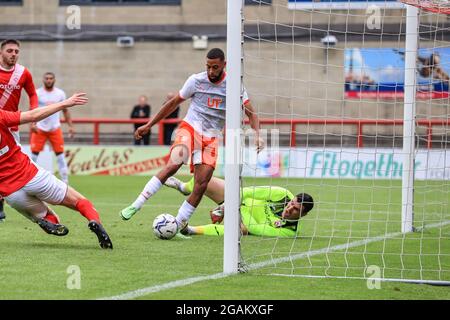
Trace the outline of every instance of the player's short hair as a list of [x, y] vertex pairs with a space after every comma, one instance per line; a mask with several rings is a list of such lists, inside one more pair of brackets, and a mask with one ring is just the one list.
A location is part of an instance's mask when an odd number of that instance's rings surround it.
[[20, 42], [18, 40], [14, 39], [7, 39], [3, 41], [2, 40], [0, 47], [2, 50], [6, 45], [11, 44], [15, 44], [20, 47]]
[[52, 76], [52, 77], [56, 78], [55, 74], [52, 72], [45, 72], [44, 75], [44, 77], [48, 75]]
[[220, 59], [222, 61], [226, 60], [225, 59], [225, 55], [223, 51], [219, 48], [213, 48], [208, 52], [207, 57], [209, 59]]
[[314, 206], [314, 201], [311, 195], [310, 195], [306, 193], [299, 193], [296, 197], [298, 202], [303, 205], [303, 213], [308, 213]]

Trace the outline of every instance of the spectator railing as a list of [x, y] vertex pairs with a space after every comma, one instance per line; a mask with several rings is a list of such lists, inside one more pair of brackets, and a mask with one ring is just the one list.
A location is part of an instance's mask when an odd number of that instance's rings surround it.
[[[288, 119], [275, 119], [263, 118], [259, 120], [261, 125], [290, 125], [290, 146], [294, 148], [297, 144], [297, 127], [300, 125], [331, 125], [352, 126], [356, 126], [357, 147], [363, 147], [363, 132], [364, 126], [370, 125], [383, 126], [403, 126], [403, 120], [399, 119], [384, 119], [380, 120], [370, 119]], [[75, 124], [93, 124], [93, 145], [99, 145], [100, 125], [121, 124], [142, 124], [147, 123], [148, 119], [116, 119], [94, 118], [80, 118], [71, 120]], [[422, 126], [427, 128], [427, 148], [431, 149], [432, 145], [433, 126], [450, 126], [450, 119], [420, 119], [416, 121], [417, 125]], [[164, 125], [178, 123], [183, 119], [166, 119], [161, 121], [157, 124], [159, 128], [158, 133], [158, 145], [164, 145]], [[248, 124], [248, 120], [244, 123]]]

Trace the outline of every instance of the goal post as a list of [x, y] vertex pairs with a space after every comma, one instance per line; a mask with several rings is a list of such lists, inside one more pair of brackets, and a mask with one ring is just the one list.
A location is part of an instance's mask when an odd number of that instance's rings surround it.
[[225, 142], [226, 146], [225, 159], [225, 212], [227, 212], [224, 222], [224, 264], [223, 269], [224, 273], [237, 273], [239, 261], [240, 207], [240, 179], [241, 147], [241, 110], [242, 100], [241, 96], [242, 76], [241, 72], [242, 56], [242, 19], [243, 1], [239, 0], [227, 0], [227, 92], [226, 99], [227, 103], [226, 116], [226, 129]]
[[402, 189], [402, 220], [401, 231], [405, 233], [413, 231], [414, 211], [414, 174], [415, 152], [415, 124], [416, 118], [415, 114], [416, 102], [416, 68], [418, 41], [419, 8], [408, 5], [406, 9], [405, 59], [405, 73], [404, 96], [403, 141], [403, 151], [404, 155], [403, 164]]

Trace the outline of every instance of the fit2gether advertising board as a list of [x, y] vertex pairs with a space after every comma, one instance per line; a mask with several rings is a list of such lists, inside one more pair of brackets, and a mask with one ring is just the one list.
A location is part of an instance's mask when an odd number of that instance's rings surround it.
[[[403, 159], [404, 155], [401, 149], [394, 149], [350, 148], [346, 149], [330, 148], [321, 149], [317, 148], [306, 149], [300, 148], [281, 148], [277, 150], [265, 150], [258, 155], [246, 149], [242, 175], [256, 177], [326, 178], [337, 179], [401, 179], [403, 172]], [[424, 180], [450, 180], [450, 151], [438, 149], [426, 150], [417, 150], [415, 162], [415, 179]]]

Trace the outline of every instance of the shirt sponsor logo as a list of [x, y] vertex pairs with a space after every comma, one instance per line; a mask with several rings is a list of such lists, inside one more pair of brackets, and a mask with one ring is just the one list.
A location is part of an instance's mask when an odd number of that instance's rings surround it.
[[0, 89], [5, 90], [11, 91], [14, 90], [21, 90], [21, 89], [20, 85], [0, 84]]
[[207, 104], [209, 108], [214, 108], [218, 109], [220, 105], [223, 101], [222, 99], [218, 98], [212, 98], [208, 97], [208, 99]]

